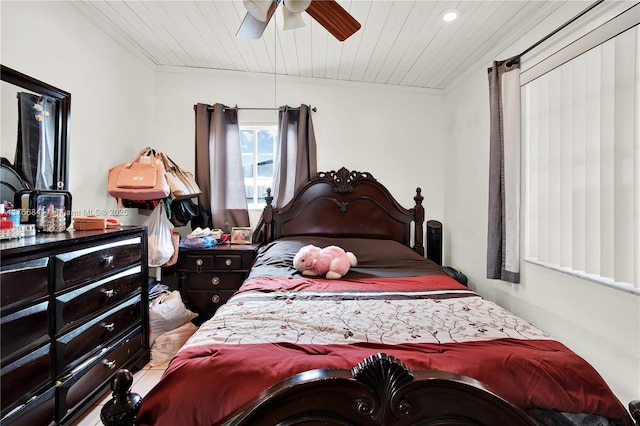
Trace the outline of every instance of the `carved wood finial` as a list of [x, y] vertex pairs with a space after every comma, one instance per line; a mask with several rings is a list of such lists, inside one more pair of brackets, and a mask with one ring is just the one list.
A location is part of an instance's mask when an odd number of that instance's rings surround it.
[[364, 179], [366, 180], [377, 181], [370, 173], [366, 172], [350, 171], [344, 167], [343, 167], [337, 171], [321, 172], [317, 172], [317, 178], [333, 181], [336, 187], [334, 191], [342, 194], [353, 192], [353, 185], [354, 181]]
[[121, 369], [116, 374], [111, 384], [112, 398], [101, 408], [100, 419], [105, 426], [129, 426], [133, 425], [136, 418], [142, 402], [142, 398], [139, 394], [130, 392], [133, 381], [133, 375], [128, 369]]
[[271, 188], [267, 188], [266, 191], [265, 201], [267, 206], [271, 206], [272, 202], [274, 197], [271, 194], [272, 189]]
[[414, 200], [417, 205], [421, 205], [424, 198], [421, 194], [421, 187], [417, 187], [416, 190], [416, 195], [414, 196]]
[[397, 390], [413, 380], [413, 374], [403, 362], [392, 356], [382, 353], [378, 353], [367, 358], [351, 369], [353, 377], [373, 390], [373, 394], [377, 400], [373, 400], [367, 397], [360, 398], [356, 401], [359, 413], [370, 418], [378, 424], [393, 424], [397, 419], [410, 413], [412, 408], [408, 401], [402, 400], [394, 405], [394, 401]]

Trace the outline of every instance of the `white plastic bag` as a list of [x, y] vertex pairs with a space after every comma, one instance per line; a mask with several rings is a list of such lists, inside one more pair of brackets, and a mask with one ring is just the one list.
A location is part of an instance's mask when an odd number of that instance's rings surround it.
[[197, 314], [189, 310], [183, 303], [180, 293], [176, 290], [169, 293], [164, 294], [152, 302], [149, 311], [150, 345], [153, 345], [157, 337], [164, 333], [175, 329], [197, 317]]
[[162, 199], [143, 224], [147, 226], [148, 238], [148, 266], [153, 267], [160, 267], [170, 260], [174, 253], [174, 245], [172, 240], [173, 226], [167, 216], [164, 202]]

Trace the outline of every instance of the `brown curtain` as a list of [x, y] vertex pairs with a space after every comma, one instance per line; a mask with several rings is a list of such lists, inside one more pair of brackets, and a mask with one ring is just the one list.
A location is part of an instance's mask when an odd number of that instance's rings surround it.
[[217, 103], [212, 106], [204, 104], [197, 104], [195, 109], [196, 121], [196, 132], [195, 175], [202, 192], [199, 198], [199, 205], [204, 214], [210, 214], [211, 220], [208, 225], [220, 229], [227, 233], [235, 226], [246, 226], [250, 225], [242, 165], [237, 109], [227, 107], [221, 104]]
[[288, 106], [279, 107], [279, 127], [278, 131], [279, 139], [276, 149], [274, 174], [273, 195], [273, 206], [282, 207], [292, 199], [295, 193], [299, 189], [317, 174], [317, 164], [316, 143], [313, 126], [310, 106], [302, 104], [299, 108], [292, 108]]
[[490, 159], [487, 264], [487, 278], [499, 279], [517, 284], [520, 280], [519, 268], [520, 258], [519, 236], [520, 206], [520, 71], [519, 57], [515, 57], [505, 61], [495, 61], [489, 71], [490, 109]]

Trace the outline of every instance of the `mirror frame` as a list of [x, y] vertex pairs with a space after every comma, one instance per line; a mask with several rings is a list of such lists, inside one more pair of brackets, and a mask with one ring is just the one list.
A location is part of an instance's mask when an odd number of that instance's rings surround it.
[[69, 133], [71, 97], [70, 93], [3, 65], [0, 65], [1, 69], [1, 76], [0, 80], [7, 82], [35, 93], [48, 96], [56, 100], [56, 106], [55, 129], [56, 137], [54, 151], [54, 180], [57, 184], [57, 190], [68, 190], [68, 181], [69, 165], [68, 161], [70, 140], [69, 139]]

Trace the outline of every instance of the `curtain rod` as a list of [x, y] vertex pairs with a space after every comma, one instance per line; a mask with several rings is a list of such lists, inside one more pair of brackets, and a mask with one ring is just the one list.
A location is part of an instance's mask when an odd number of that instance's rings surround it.
[[[280, 109], [279, 108], [271, 107], [238, 107], [237, 105], [233, 107], [228, 107], [224, 108], [225, 110], [229, 109], [240, 110], [272, 110], [276, 111]], [[288, 109], [293, 110], [300, 110], [300, 107], [291, 107]], [[316, 112], [318, 108], [314, 107], [310, 108], [312, 112]], [[209, 110], [213, 110], [213, 106], [211, 106], [206, 109]]]
[[518, 55], [519, 58], [532, 50], [550, 38], [558, 33], [566, 27], [574, 22], [599, 5], [605, 1], [603, 0], [597, 0], [584, 10], [557, 28], [537, 42]]

